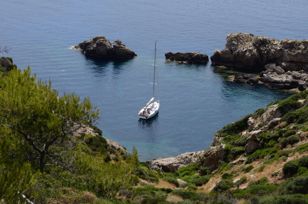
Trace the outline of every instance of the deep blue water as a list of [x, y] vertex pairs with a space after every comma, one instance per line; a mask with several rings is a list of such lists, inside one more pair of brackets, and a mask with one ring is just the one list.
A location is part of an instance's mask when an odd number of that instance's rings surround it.
[[[164, 53], [168, 51], [199, 51], [211, 55], [215, 49], [220, 49], [224, 47], [226, 34], [232, 32], [247, 32], [279, 38], [306, 39], [308, 31], [308, 2], [304, 0], [195, 0], [191, 1], [177, 0], [157, 0], [153, 1], [137, 0], [94, 0], [90, 1], [78, 0], [56, 0], [52, 1], [30, 0], [0, 0], [0, 45], [9, 47], [9, 54], [21, 68], [31, 66], [33, 71], [40, 79], [52, 81], [53, 85], [60, 93], [73, 92], [83, 97], [88, 96], [101, 110], [101, 117], [97, 124], [103, 131], [105, 136], [119, 142], [128, 148], [137, 147], [141, 160], [164, 156], [175, 155], [179, 153], [207, 148], [212, 141], [213, 134], [223, 126], [273, 101], [285, 96], [283, 93], [262, 88], [231, 84], [224, 81], [222, 77], [214, 72], [211, 66], [196, 66], [165, 64]], [[68, 48], [71, 46], [96, 35], [103, 35], [112, 40], [120, 39], [139, 55], [133, 60], [123, 64], [105, 63], [96, 63], [86, 59], [79, 53]], [[138, 123], [137, 111], [151, 96], [153, 49], [155, 39], [158, 40], [159, 94], [161, 102], [161, 108], [158, 118], [150, 123]]]

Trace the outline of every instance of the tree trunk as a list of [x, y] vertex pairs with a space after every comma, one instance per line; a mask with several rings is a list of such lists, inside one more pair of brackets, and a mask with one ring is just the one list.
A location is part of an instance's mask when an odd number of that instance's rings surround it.
[[45, 163], [45, 155], [46, 155], [45, 151], [44, 151], [40, 153], [40, 164], [39, 162], [40, 167], [40, 171], [43, 172], [44, 171]]

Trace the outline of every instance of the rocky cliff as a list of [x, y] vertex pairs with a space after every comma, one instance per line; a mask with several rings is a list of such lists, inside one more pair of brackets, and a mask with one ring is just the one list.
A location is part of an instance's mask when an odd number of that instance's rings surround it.
[[249, 74], [236, 73], [234, 77], [234, 81], [239, 82], [253, 84], [263, 84], [271, 88], [286, 89], [299, 88], [301, 91], [308, 87], [308, 41], [304, 40], [301, 41], [297, 40], [278, 40], [261, 36], [257, 36], [247, 33], [232, 33], [227, 36], [225, 49], [216, 52], [211, 56], [212, 66], [223, 66], [238, 71], [249, 73]]

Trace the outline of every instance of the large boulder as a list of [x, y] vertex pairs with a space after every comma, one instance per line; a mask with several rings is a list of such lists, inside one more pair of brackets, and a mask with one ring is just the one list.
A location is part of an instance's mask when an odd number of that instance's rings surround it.
[[131, 50], [124, 45], [121, 41], [117, 40], [113, 42], [110, 41], [103, 36], [99, 36], [92, 39], [82, 42], [75, 46], [76, 49], [80, 49], [83, 54], [90, 59], [99, 60], [124, 61], [129, 60], [135, 57], [136, 53]]
[[212, 146], [209, 150], [204, 153], [202, 158], [200, 160], [201, 164], [205, 167], [212, 171], [218, 168], [222, 161], [223, 161], [226, 159], [227, 153], [225, 149], [221, 146]]
[[175, 61], [179, 63], [196, 64], [207, 64], [209, 60], [208, 56], [205, 54], [203, 54], [195, 52], [180, 53], [180, 52], [175, 53], [171, 52], [169, 52], [165, 54], [165, 56], [166, 60], [171, 61]]

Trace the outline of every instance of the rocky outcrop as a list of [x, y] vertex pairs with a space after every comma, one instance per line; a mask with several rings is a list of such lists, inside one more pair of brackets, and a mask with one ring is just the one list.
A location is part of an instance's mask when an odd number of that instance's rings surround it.
[[303, 70], [299, 71], [285, 71], [279, 66], [273, 65], [275, 64], [271, 64], [267, 66], [265, 66], [266, 70], [259, 73], [260, 74], [234, 73], [233, 81], [239, 83], [244, 83], [252, 85], [264, 85], [270, 88], [275, 89], [292, 89], [297, 88], [302, 91], [303, 90], [307, 89], [308, 85], [308, 73], [304, 72]]
[[150, 168], [166, 172], [174, 172], [181, 167], [185, 166], [189, 164], [199, 162], [210, 170], [212, 170], [216, 169], [219, 165], [221, 161], [225, 159], [226, 153], [225, 149], [221, 146], [217, 146], [211, 146], [209, 150], [200, 151], [194, 152], [189, 152], [181, 154], [175, 157], [161, 158], [150, 161], [149, 160], [149, 164]]
[[125, 147], [124, 147], [118, 143], [112, 140], [104, 138], [100, 129], [94, 126], [82, 125], [76, 125], [74, 128], [75, 130], [73, 134], [74, 137], [79, 138], [83, 138], [83, 139], [89, 146], [93, 145], [95, 147], [100, 143], [105, 145], [100, 145], [105, 147], [107, 151], [108, 159], [112, 160], [116, 160], [128, 154], [128, 153]]
[[131, 50], [124, 45], [121, 41], [117, 40], [113, 42], [112, 42], [108, 40], [104, 37], [103, 36], [99, 36], [92, 39], [83, 42], [75, 46], [75, 48], [81, 50], [82, 53], [87, 57], [91, 59], [98, 60], [124, 61], [129, 60], [135, 57], [136, 53]]
[[1, 57], [0, 60], [0, 71], [4, 72], [8, 72], [9, 71], [17, 68], [17, 67], [13, 62], [12, 58], [6, 57]]
[[219, 145], [220, 146], [213, 146], [207, 151], [205, 153], [201, 159], [200, 160], [201, 165], [207, 168], [212, 171], [216, 169], [217, 169], [220, 164], [225, 158], [227, 153], [223, 146]]
[[151, 161], [148, 162], [150, 167], [153, 169], [168, 172], [173, 172], [177, 170], [179, 168], [186, 165], [199, 161], [199, 160], [205, 153], [205, 151], [198, 151], [196, 152], [190, 152], [184, 153], [174, 157], [162, 158], [155, 159]]
[[207, 55], [194, 52], [182, 53], [179, 52], [175, 53], [169, 52], [165, 54], [165, 57], [167, 61], [175, 61], [179, 63], [192, 64], [207, 64], [209, 60], [209, 59]]
[[235, 82], [246, 83], [253, 85], [262, 84], [271, 88], [282, 89], [289, 89], [298, 88], [302, 91], [308, 87], [308, 41], [282, 40], [281, 41], [265, 37], [255, 36], [253, 34], [243, 33], [235, 33], [227, 35], [227, 42], [224, 50], [216, 51], [211, 57], [212, 65], [217, 66], [224, 66], [237, 71], [247, 72], [245, 73], [235, 73], [233, 78]]

